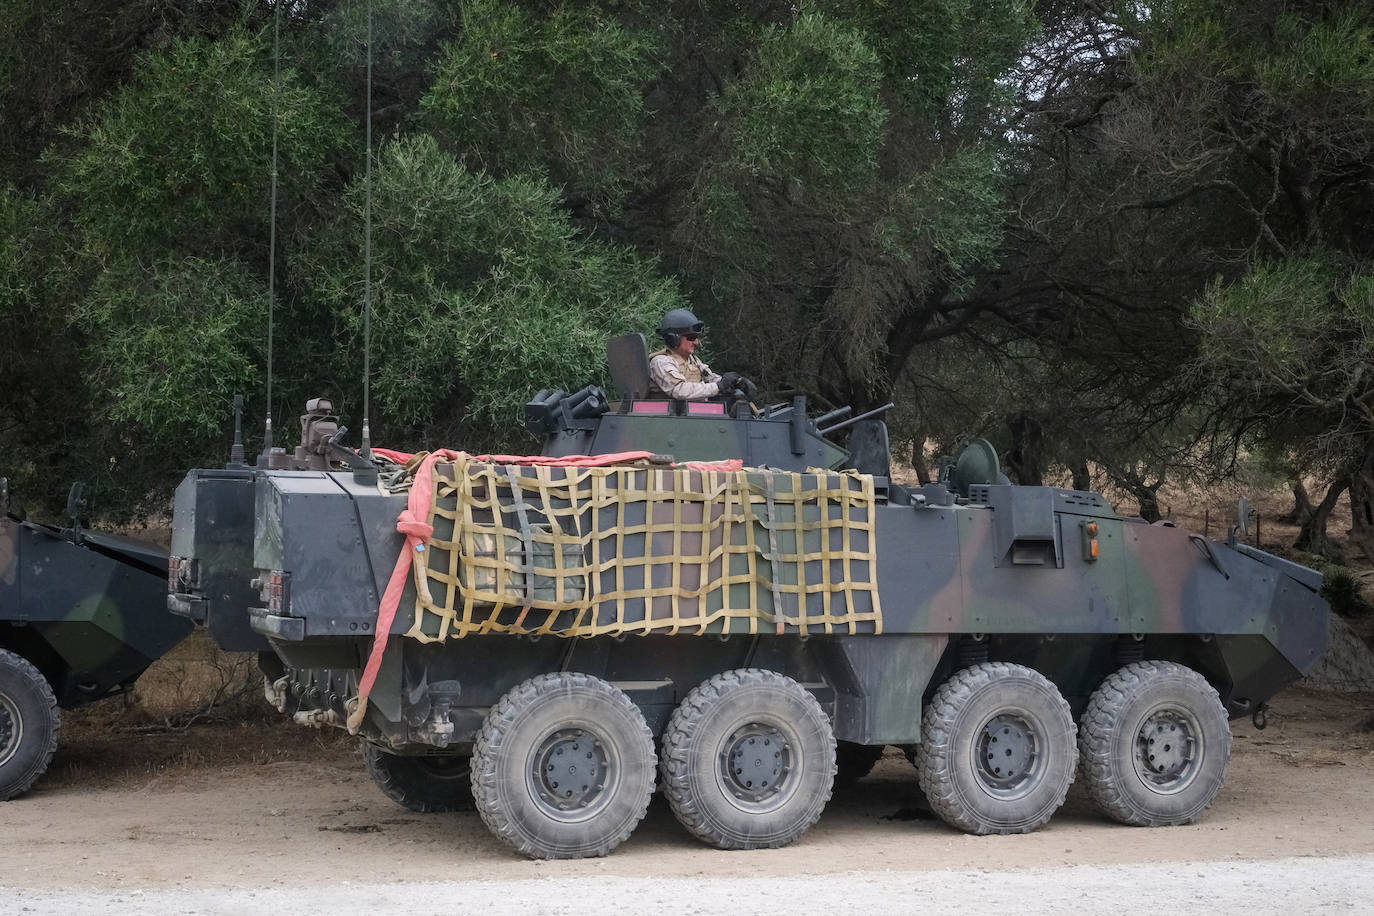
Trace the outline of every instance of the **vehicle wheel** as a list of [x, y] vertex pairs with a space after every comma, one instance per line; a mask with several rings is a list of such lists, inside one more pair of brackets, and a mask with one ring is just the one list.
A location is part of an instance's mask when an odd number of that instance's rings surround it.
[[1115, 820], [1132, 826], [1160, 826], [1192, 823], [1210, 805], [1223, 784], [1231, 747], [1231, 733], [1224, 707], [1212, 686], [1196, 671], [1174, 662], [1145, 661], [1129, 664], [1111, 675], [1093, 694], [1082, 716], [1079, 742], [1082, 776], [1099, 809]]
[[1021, 665], [991, 661], [956, 672], [936, 692], [923, 717], [922, 740], [917, 753], [920, 785], [933, 811], [952, 826], [976, 835], [1027, 833], [1043, 825], [1063, 803], [1075, 773], [1076, 759], [1075, 729], [1070, 709], [1056, 687], [1039, 673]]
[[473, 810], [470, 757], [465, 755], [404, 756], [391, 753], [368, 742], [362, 742], [362, 753], [369, 775], [386, 796], [407, 809], [420, 813], [440, 813]]
[[818, 819], [830, 797], [836, 770], [835, 742], [828, 718], [812, 695], [787, 676], [758, 669], [740, 669], [718, 674], [693, 690], [673, 713], [665, 732], [660, 784], [677, 819], [697, 838], [720, 849], [778, 848], [795, 841]]
[[56, 749], [60, 722], [56, 700], [49, 684], [40, 672], [27, 659], [6, 650], [0, 650], [0, 800], [8, 800], [26, 792], [46, 769]]
[[656, 760], [651, 735], [640, 711], [621, 690], [592, 676], [573, 672], [537, 676], [513, 688], [491, 709], [478, 736], [472, 758], [472, 788], [476, 809], [491, 831], [524, 854], [537, 858], [574, 858], [605, 855], [627, 838], [644, 816], [653, 787]]
[[885, 749], [884, 745], [866, 745], [845, 741], [836, 741], [836, 765], [835, 788], [846, 788], [855, 784], [868, 775], [884, 754]]

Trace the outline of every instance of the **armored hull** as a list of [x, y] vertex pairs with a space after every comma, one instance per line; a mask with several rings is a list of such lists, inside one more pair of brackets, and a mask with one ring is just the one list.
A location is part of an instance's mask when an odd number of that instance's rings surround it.
[[[494, 831], [526, 854], [557, 857], [603, 854], [630, 834], [658, 770], [672, 805], [689, 832], [722, 849], [781, 845], [802, 835], [828, 797], [837, 762], [876, 760], [866, 748], [903, 745], [916, 760], [930, 805], [950, 824], [973, 833], [1023, 832], [1044, 823], [1063, 799], [1081, 756], [1090, 791], [1108, 815], [1130, 824], [1183, 823], [1199, 817], [1221, 785], [1230, 746], [1226, 718], [1249, 714], [1315, 664], [1326, 647], [1327, 613], [1318, 574], [1250, 547], [1121, 517], [1097, 494], [995, 483], [914, 488], [851, 472], [643, 470], [678, 477], [637, 517], [622, 508], [646, 503], [642, 493], [619, 493], [619, 516], [594, 512], [581, 494], [647, 479], [569, 467], [485, 466], [465, 471], [489, 483], [454, 485], [417, 514], [412, 495], [328, 471], [252, 471], [256, 599], [245, 618], [286, 667], [272, 684], [276, 703], [303, 723], [347, 725], [370, 742], [369, 767], [387, 794], [422, 811], [475, 804]], [[178, 549], [206, 569], [178, 505]], [[835, 492], [859, 481], [862, 505], [837, 513]], [[595, 775], [585, 780], [563, 767], [575, 746]], [[476, 525], [484, 533], [461, 548], [456, 532]], [[731, 516], [753, 535], [721, 534]], [[199, 599], [184, 582], [172, 605]], [[704, 492], [734, 508], [714, 515]], [[378, 616], [390, 584], [396, 611]], [[480, 497], [483, 513], [458, 511]], [[765, 742], [775, 756], [750, 756]]]
[[61, 530], [0, 515], [0, 798], [9, 798], [26, 790], [43, 772], [57, 743], [58, 709], [76, 706], [128, 689], [146, 668], [189, 634], [192, 625], [165, 613], [167, 553], [157, 546], [122, 537], [76, 529]]

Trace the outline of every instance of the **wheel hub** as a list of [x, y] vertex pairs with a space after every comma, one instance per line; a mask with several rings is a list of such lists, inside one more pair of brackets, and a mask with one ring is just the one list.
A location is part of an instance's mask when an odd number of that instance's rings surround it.
[[542, 743], [533, 757], [531, 783], [539, 799], [549, 808], [557, 812], [584, 813], [597, 802], [606, 788], [610, 771], [605, 744], [583, 729], [561, 729], [549, 735]]
[[763, 802], [775, 796], [782, 790], [792, 766], [791, 748], [784, 734], [774, 726], [756, 722], [747, 724], [738, 729], [727, 739], [721, 761], [727, 787], [737, 799], [754, 803]]
[[6, 763], [18, 749], [22, 735], [22, 720], [17, 708], [7, 696], [0, 694], [0, 765]]
[[1137, 733], [1136, 746], [1136, 770], [1143, 780], [1158, 789], [1177, 790], [1191, 781], [1199, 756], [1198, 730], [1188, 716], [1177, 710], [1161, 709], [1146, 717]]
[[999, 794], [1014, 793], [1029, 783], [1038, 755], [1038, 743], [1036, 731], [1028, 720], [1013, 714], [999, 714], [985, 723], [978, 735], [975, 770], [985, 786]]

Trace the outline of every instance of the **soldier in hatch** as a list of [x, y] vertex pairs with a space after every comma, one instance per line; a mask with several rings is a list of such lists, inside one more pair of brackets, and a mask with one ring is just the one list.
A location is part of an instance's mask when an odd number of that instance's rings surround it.
[[753, 383], [735, 372], [715, 373], [695, 355], [695, 349], [704, 331], [704, 323], [687, 309], [674, 309], [666, 312], [658, 331], [666, 346], [650, 355], [651, 394], [681, 400], [700, 400], [721, 396], [742, 396], [753, 402], [758, 393]]

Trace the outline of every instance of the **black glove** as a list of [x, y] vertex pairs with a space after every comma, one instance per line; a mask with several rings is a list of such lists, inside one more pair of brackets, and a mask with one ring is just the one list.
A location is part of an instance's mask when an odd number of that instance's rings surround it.
[[741, 377], [739, 373], [731, 371], [723, 374], [717, 383], [717, 390], [719, 394], [724, 395], [729, 393], [734, 390], [739, 383]]
[[758, 397], [758, 390], [756, 385], [750, 379], [740, 376], [738, 388], [743, 392], [747, 400], [752, 403], [757, 401]]

